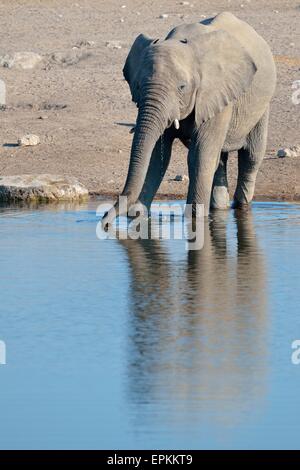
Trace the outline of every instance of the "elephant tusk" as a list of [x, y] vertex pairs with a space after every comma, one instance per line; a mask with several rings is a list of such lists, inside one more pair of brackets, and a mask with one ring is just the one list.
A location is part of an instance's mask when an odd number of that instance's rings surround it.
[[178, 130], [180, 128], [179, 121], [178, 119], [175, 119], [174, 124], [175, 128]]

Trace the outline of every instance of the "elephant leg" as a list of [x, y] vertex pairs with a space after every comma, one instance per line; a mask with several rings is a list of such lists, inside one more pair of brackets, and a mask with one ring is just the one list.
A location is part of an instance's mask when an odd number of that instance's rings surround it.
[[152, 153], [149, 167], [147, 173], [144, 185], [139, 197], [139, 202], [143, 204], [149, 210], [154, 197], [162, 181], [168, 167], [170, 161], [172, 146], [174, 139], [171, 132], [167, 130], [162, 137], [158, 140]]
[[193, 205], [193, 213], [195, 214], [197, 204], [204, 204], [204, 215], [207, 216], [209, 212], [212, 188], [215, 173], [218, 167], [220, 160], [221, 150], [224, 144], [230, 121], [231, 115], [231, 110], [226, 108], [220, 113], [213, 118], [201, 125], [197, 133], [195, 133], [189, 152], [188, 157], [189, 176], [190, 181], [187, 199], [187, 203]]
[[228, 209], [230, 206], [230, 202], [228, 189], [227, 170], [228, 152], [222, 152], [221, 155], [219, 165], [216, 171], [214, 176], [213, 185], [210, 204], [211, 209]]
[[257, 174], [260, 167], [266, 151], [268, 127], [269, 113], [269, 108], [268, 108], [258, 123], [252, 130], [248, 136], [246, 146], [238, 151], [238, 178], [237, 185], [234, 197], [233, 207], [238, 208], [247, 207], [250, 202], [252, 201], [254, 193]]

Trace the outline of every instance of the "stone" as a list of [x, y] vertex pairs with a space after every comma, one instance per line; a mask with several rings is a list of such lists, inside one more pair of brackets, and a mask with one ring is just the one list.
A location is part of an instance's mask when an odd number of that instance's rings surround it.
[[40, 142], [40, 138], [36, 135], [32, 134], [28, 134], [23, 136], [19, 139], [18, 140], [18, 145], [21, 146], [35, 146], [39, 144]]
[[1, 56], [0, 57], [0, 65], [3, 67], [8, 68], [12, 68], [13, 64], [13, 57], [9, 55], [3, 55]]
[[39, 175], [26, 175], [4, 176], [0, 177], [0, 202], [30, 202], [34, 201], [47, 202], [53, 202], [61, 200], [65, 200], [86, 199], [88, 196], [88, 191], [76, 178], [46, 174]]
[[180, 182], [183, 181], [188, 181], [189, 179], [190, 178], [186, 175], [176, 175], [174, 179], [174, 181]]
[[278, 150], [277, 156], [281, 158], [290, 157], [291, 155], [291, 153], [289, 149], [282, 149]]
[[111, 40], [111, 41], [106, 42], [106, 47], [113, 49], [120, 49], [122, 48], [122, 44], [121, 46], [120, 41], [115, 40]]
[[86, 47], [87, 48], [91, 47], [95, 47], [95, 42], [90, 40], [82, 39], [83, 40], [79, 40], [73, 47], [73, 49], [78, 49]]
[[168, 18], [169, 15], [167, 14], [161, 14], [159, 17], [159, 19], [164, 19]]
[[296, 157], [300, 157], [300, 145], [297, 145], [291, 148], [293, 155], [291, 156]]
[[283, 158], [287, 157], [294, 158], [300, 157], [300, 145], [298, 145], [288, 148], [283, 148], [279, 150], [278, 149], [277, 155], [278, 157]]
[[71, 66], [75, 65], [81, 61], [89, 58], [93, 55], [92, 54], [91, 52], [85, 49], [75, 48], [70, 51], [66, 52], [56, 52], [51, 54], [49, 58], [49, 64], [54, 64], [64, 66]]
[[32, 69], [36, 67], [43, 59], [40, 55], [32, 52], [18, 52], [13, 55], [13, 58], [11, 66], [12, 67], [13, 67], [24, 70]]

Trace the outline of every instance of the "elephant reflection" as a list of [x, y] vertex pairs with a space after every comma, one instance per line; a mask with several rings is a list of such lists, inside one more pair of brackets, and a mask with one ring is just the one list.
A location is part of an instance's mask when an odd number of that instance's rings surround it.
[[232, 422], [232, 411], [236, 418], [252, 404], [253, 399], [263, 395], [266, 376], [266, 355], [265, 344], [267, 324], [264, 259], [257, 242], [251, 212], [230, 214], [218, 212], [205, 222], [205, 242], [202, 250], [185, 252], [183, 241], [181, 253], [175, 253], [177, 260], [173, 260], [174, 251], [168, 252], [168, 243], [157, 240], [124, 240], [120, 241], [127, 253], [131, 272], [130, 291], [131, 313], [130, 322], [129, 393], [134, 402], [153, 402], [163, 400], [179, 403], [187, 410], [202, 411], [212, 409], [219, 419], [225, 419], [227, 411]]

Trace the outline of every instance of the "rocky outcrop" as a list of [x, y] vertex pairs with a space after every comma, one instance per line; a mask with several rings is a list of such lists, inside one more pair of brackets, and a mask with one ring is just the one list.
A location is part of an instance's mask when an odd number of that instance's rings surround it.
[[4, 176], [0, 177], [0, 202], [27, 202], [34, 201], [49, 202], [63, 200], [71, 200], [86, 199], [88, 196], [88, 191], [75, 177], [66, 177], [57, 175], [45, 174], [40, 175], [26, 175]]

